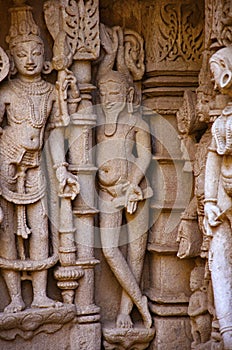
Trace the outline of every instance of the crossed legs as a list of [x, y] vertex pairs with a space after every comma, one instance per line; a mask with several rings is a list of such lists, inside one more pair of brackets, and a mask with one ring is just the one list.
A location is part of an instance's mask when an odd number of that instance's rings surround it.
[[119, 314], [117, 320], [117, 326], [127, 328], [133, 327], [130, 315], [134, 303], [141, 314], [146, 328], [150, 328], [152, 324], [152, 320], [148, 308], [147, 297], [142, 295], [139, 285], [142, 271], [147, 239], [148, 213], [148, 203], [139, 202], [139, 207], [134, 215], [127, 214], [126, 216], [128, 223], [128, 253], [127, 258], [125, 258], [118, 247], [122, 221], [122, 210], [112, 211], [106, 209], [106, 201], [103, 209], [103, 206], [100, 211], [100, 227], [102, 247], [103, 253], [111, 269], [115, 275], [123, 290], [122, 295]]

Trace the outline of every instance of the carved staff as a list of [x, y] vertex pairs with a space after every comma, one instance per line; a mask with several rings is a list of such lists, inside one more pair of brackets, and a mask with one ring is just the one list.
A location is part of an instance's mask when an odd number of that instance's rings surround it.
[[[58, 72], [56, 85], [57, 95], [57, 100], [58, 112], [61, 117], [62, 122], [62, 126], [68, 126], [70, 121], [70, 114], [75, 113], [77, 109], [78, 104], [81, 99], [79, 91], [77, 86], [77, 82], [73, 72], [68, 69], [72, 63], [73, 55], [69, 44], [67, 40], [67, 35], [63, 29], [62, 31], [62, 23], [58, 20], [61, 18], [60, 13], [60, 8], [56, 6], [53, 7], [54, 3], [52, 1], [48, 1], [45, 5], [45, 19], [49, 30], [54, 40], [52, 66]], [[55, 272], [55, 276], [58, 281], [58, 286], [62, 291], [63, 299], [65, 303], [73, 303], [74, 291], [78, 287], [77, 279], [83, 275], [83, 271], [75, 266], [76, 260], [75, 229], [73, 225], [72, 200], [76, 197], [76, 194], [66, 192], [61, 189], [59, 194], [60, 200], [60, 207], [59, 226], [60, 240], [59, 253], [61, 265]], [[57, 16], [51, 16], [51, 12], [54, 14], [53, 10], [58, 11]], [[53, 22], [53, 18], [56, 18], [56, 23]], [[76, 192], [77, 194], [79, 191], [79, 187]], [[58, 167], [55, 172], [59, 171]]]

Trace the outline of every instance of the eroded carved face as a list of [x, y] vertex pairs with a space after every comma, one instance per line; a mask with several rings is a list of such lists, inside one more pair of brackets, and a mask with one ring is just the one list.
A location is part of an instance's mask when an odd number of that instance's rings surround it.
[[210, 120], [209, 112], [210, 110], [210, 106], [209, 101], [210, 103], [210, 97], [205, 94], [201, 92], [197, 94], [198, 95], [196, 107], [196, 113], [198, 117], [200, 122], [204, 122], [208, 123]]
[[196, 278], [195, 274], [193, 277], [191, 274], [190, 281], [190, 290], [193, 292], [201, 288], [202, 284], [201, 280], [197, 278]]
[[99, 85], [100, 97], [103, 110], [106, 114], [112, 113], [116, 113], [119, 114], [125, 107], [127, 98], [126, 89], [126, 88], [122, 82], [115, 81], [111, 80], [105, 81], [100, 83]]
[[13, 48], [12, 53], [15, 65], [19, 74], [23, 77], [32, 78], [32, 79], [40, 75], [41, 72], [43, 67], [44, 59], [44, 54], [42, 45], [37, 42], [33, 41], [29, 41], [25, 42], [17, 43], [15, 47]]
[[231, 55], [232, 51], [231, 48], [225, 48], [220, 50], [212, 56], [209, 62], [210, 62], [210, 68], [213, 75], [213, 79], [215, 83], [215, 89], [217, 88], [224, 94], [231, 94], [232, 77], [231, 62]]

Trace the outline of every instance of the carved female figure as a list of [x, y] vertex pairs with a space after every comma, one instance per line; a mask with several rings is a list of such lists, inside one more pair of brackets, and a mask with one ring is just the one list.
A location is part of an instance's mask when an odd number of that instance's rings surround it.
[[190, 287], [192, 294], [189, 300], [188, 315], [190, 316], [191, 330], [194, 342], [190, 345], [192, 349], [196, 347], [200, 344], [206, 343], [210, 339], [211, 329], [211, 318], [208, 312], [208, 297], [207, 288], [203, 286], [204, 273], [205, 271], [204, 267], [197, 266], [193, 269], [191, 273], [190, 280]]
[[[219, 321], [220, 331], [222, 335], [225, 349], [232, 349], [232, 262], [231, 258], [232, 244], [232, 231], [231, 227], [232, 219], [232, 134], [232, 105], [230, 101], [212, 126], [212, 141], [207, 158], [205, 180], [205, 226], [208, 235], [212, 237], [210, 248], [210, 264], [215, 303], [216, 314]], [[220, 50], [211, 57], [210, 61], [210, 65], [215, 81], [215, 86], [223, 93], [232, 96], [232, 47], [228, 47]]]
[[[11, 260], [28, 258], [25, 253], [25, 240], [29, 238], [29, 258], [34, 261], [47, 259], [49, 255], [48, 246], [48, 229], [47, 212], [45, 202], [45, 182], [41, 168], [41, 153], [44, 142], [45, 128], [49, 127], [64, 126], [62, 119], [58, 114], [55, 107], [56, 96], [54, 86], [42, 79], [41, 74], [44, 62], [44, 46], [37, 27], [33, 20], [30, 7], [26, 5], [10, 9], [13, 14], [10, 32], [8, 38], [10, 51], [17, 73], [17, 78], [4, 83], [1, 88], [0, 99], [0, 116], [2, 124], [2, 133], [0, 139], [0, 174], [2, 194], [1, 204], [3, 208], [4, 216], [0, 237], [1, 257]], [[58, 127], [51, 132], [51, 149], [61, 193], [67, 185], [73, 191], [77, 181], [67, 172], [65, 163], [63, 129]], [[19, 272], [3, 269], [3, 275], [9, 291], [11, 303], [5, 308], [4, 312], [17, 312], [25, 308], [21, 295], [20, 276]], [[47, 279], [47, 270], [32, 271], [33, 298], [32, 307], [50, 307], [55, 306], [55, 302], [47, 297], [46, 293]], [[16, 234], [18, 247], [16, 247], [15, 232]]]
[[[99, 169], [98, 174], [101, 242], [104, 255], [111, 269], [122, 287], [122, 294], [119, 312], [116, 323], [117, 327], [128, 328], [133, 326], [130, 314], [135, 303], [143, 319], [145, 327], [151, 328], [152, 320], [148, 308], [147, 297], [142, 295], [139, 285], [142, 272], [147, 240], [148, 220], [148, 203], [146, 199], [153, 194], [145, 180], [145, 174], [151, 158], [150, 147], [150, 138], [148, 125], [142, 120], [139, 114], [133, 113], [133, 104], [135, 92], [132, 79], [119, 69], [113, 72], [112, 68], [116, 55], [118, 67], [123, 66], [122, 33], [120, 28], [114, 28], [112, 48], [103, 27], [102, 40], [106, 53], [98, 74], [98, 84], [103, 112], [99, 117], [99, 123], [97, 135], [98, 145], [97, 161]], [[126, 259], [119, 249], [119, 238], [123, 225], [123, 217], [125, 218], [128, 235], [128, 249]], [[136, 157], [132, 152], [136, 147]]]

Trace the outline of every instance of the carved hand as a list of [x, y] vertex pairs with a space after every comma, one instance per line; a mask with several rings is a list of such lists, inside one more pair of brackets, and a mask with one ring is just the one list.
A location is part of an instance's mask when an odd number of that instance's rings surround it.
[[218, 226], [221, 222], [222, 221], [218, 220], [218, 216], [222, 213], [221, 212], [218, 206], [212, 202], [206, 202], [205, 205], [204, 210], [205, 214], [205, 218], [210, 226]]
[[139, 186], [132, 183], [133, 184], [130, 184], [126, 192], [125, 201], [125, 207], [127, 208], [127, 212], [131, 214], [135, 212], [137, 208], [137, 202], [143, 199], [143, 196], [141, 188]]
[[78, 181], [78, 177], [67, 171], [66, 167], [65, 166], [61, 166], [57, 168], [56, 172], [56, 176], [58, 180], [59, 184], [59, 188], [58, 193], [59, 197], [68, 198], [72, 200], [74, 200], [77, 195], [80, 191], [80, 186]]

